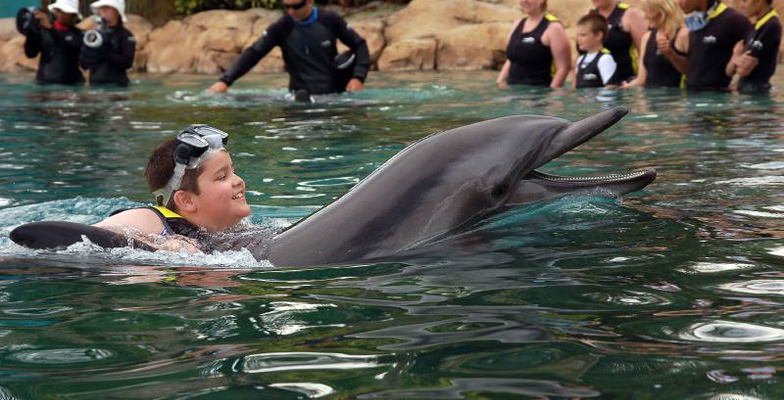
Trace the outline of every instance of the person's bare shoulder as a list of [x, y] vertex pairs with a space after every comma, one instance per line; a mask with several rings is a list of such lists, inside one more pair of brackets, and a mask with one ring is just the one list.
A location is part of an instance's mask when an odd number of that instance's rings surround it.
[[137, 208], [120, 212], [107, 218], [100, 222], [93, 225], [94, 226], [114, 230], [118, 228], [123, 229], [131, 228], [141, 233], [150, 234], [159, 234], [162, 230], [164, 226], [157, 214], [153, 210], [145, 208]]

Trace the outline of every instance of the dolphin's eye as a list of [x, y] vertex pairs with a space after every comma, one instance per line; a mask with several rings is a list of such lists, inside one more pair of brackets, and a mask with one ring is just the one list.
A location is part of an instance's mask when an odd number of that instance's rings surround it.
[[508, 190], [508, 185], [504, 183], [496, 186], [491, 193], [493, 197], [500, 197], [506, 194]]

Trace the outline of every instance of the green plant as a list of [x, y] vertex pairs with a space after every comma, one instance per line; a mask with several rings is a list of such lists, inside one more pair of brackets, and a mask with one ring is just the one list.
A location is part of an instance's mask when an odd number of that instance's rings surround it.
[[278, 0], [174, 0], [175, 6], [178, 12], [188, 15], [198, 12], [213, 9], [229, 9], [234, 10], [238, 9], [259, 8], [274, 8], [278, 5]]

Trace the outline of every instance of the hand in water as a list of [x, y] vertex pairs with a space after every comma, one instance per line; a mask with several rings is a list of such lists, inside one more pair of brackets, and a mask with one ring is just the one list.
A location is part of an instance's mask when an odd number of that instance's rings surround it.
[[220, 93], [226, 93], [228, 89], [228, 85], [222, 81], [218, 81], [209, 87], [207, 91], [209, 95]]
[[364, 89], [364, 85], [361, 80], [360, 80], [356, 78], [352, 78], [349, 82], [345, 89], [349, 92], [353, 92], [360, 91]]

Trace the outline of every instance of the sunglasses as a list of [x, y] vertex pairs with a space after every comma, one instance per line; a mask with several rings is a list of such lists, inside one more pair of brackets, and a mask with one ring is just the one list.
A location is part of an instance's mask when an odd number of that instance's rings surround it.
[[290, 4], [282, 3], [282, 7], [285, 9], [291, 9], [298, 10], [302, 8], [307, 4], [307, 0], [302, 0], [302, 1], [298, 3]]

